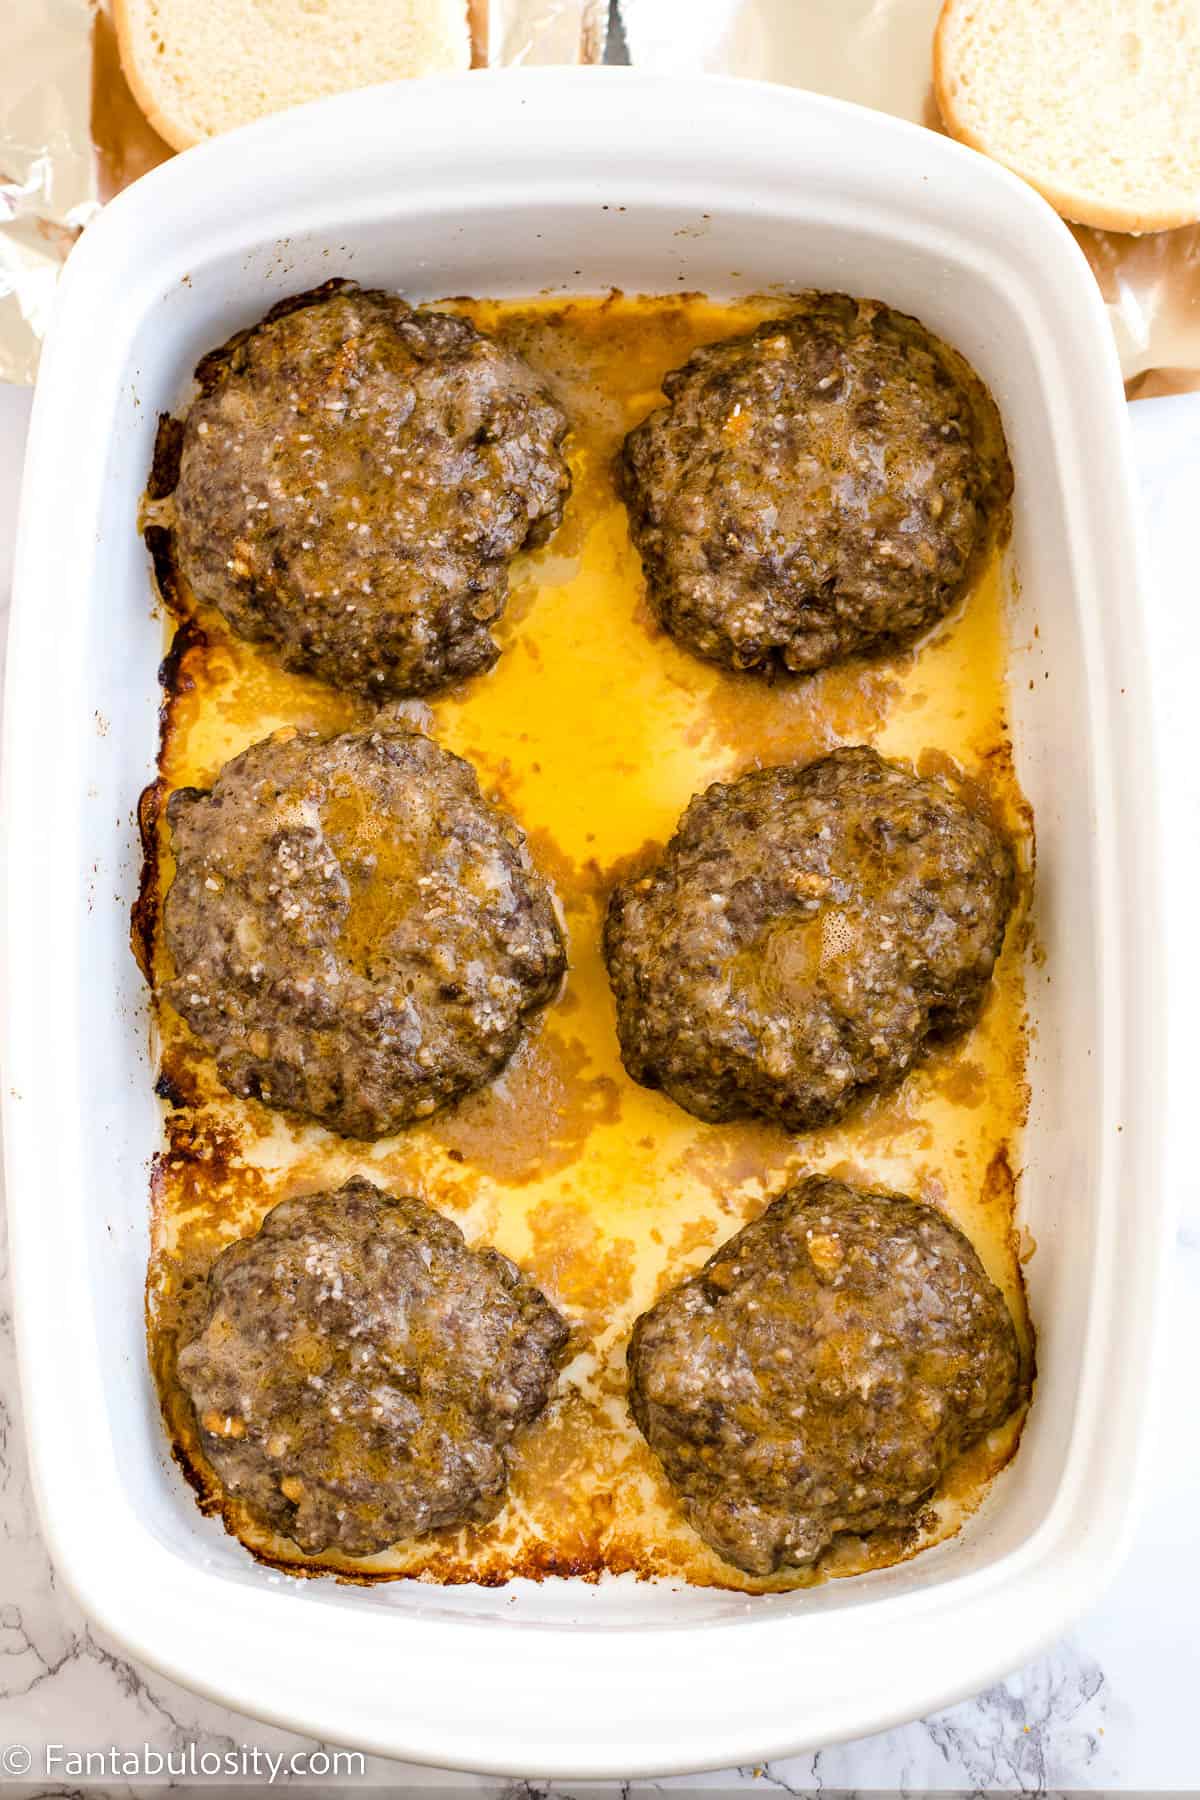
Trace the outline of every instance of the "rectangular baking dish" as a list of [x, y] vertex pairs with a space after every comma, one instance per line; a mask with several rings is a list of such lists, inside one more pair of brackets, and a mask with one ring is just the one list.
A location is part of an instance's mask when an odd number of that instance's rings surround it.
[[[5, 744], [8, 857], [6, 1145], [20, 1347], [31, 1450], [44, 1527], [54, 1561], [86, 1610], [132, 1654], [215, 1699], [327, 1740], [459, 1769], [580, 1777], [681, 1772], [783, 1754], [881, 1728], [974, 1691], [1039, 1650], [1094, 1598], [1124, 1548], [1134, 1502], [1166, 1233], [1157, 1119], [1162, 1076], [1159, 868], [1133, 491], [1118, 370], [1099, 295], [1067, 232], [1034, 194], [999, 168], [931, 133], [845, 104], [760, 84], [555, 70], [466, 77], [362, 92], [281, 116], [175, 159], [104, 210], [69, 261], [35, 401], [17, 559]], [[719, 295], [819, 285], [880, 297], [917, 315], [971, 358], [1002, 406], [1017, 474], [1011, 716], [1019, 773], [1039, 826], [1036, 930], [1046, 961], [1030, 971], [1033, 1094], [1020, 1189], [1021, 1219], [1038, 1246], [1027, 1269], [1040, 1379], [1020, 1454], [959, 1538], [883, 1573], [770, 1599], [620, 1580], [445, 1589], [406, 1581], [372, 1591], [293, 1581], [259, 1567], [198, 1512], [168, 1460], [146, 1365], [143, 1310], [149, 1160], [161, 1142], [142, 982], [128, 950], [128, 917], [140, 866], [133, 805], [153, 772], [162, 630], [135, 521], [159, 412], [176, 401], [199, 354], [284, 296], [339, 273], [420, 296], [701, 289]]]

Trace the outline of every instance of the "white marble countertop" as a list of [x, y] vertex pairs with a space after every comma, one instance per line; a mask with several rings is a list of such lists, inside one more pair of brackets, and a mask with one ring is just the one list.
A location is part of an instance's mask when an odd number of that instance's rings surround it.
[[[1135, 1549], [1119, 1579], [1071, 1635], [1040, 1660], [970, 1702], [888, 1733], [761, 1768], [644, 1786], [920, 1792], [1200, 1791], [1200, 1736], [1192, 1723], [1200, 1685], [1200, 1445], [1197, 1377], [1200, 1370], [1200, 1180], [1180, 1128], [1171, 1133], [1168, 1171], [1180, 1207], [1165, 1364], [1141, 1523]], [[61, 1762], [46, 1768], [45, 1745], [212, 1752], [248, 1745], [284, 1755], [306, 1747], [303, 1741], [203, 1701], [125, 1659], [88, 1623], [58, 1584], [41, 1542], [26, 1470], [5, 1266], [0, 1259], [0, 1771], [6, 1744], [28, 1746], [32, 1765], [19, 1790], [38, 1795], [77, 1792], [81, 1785]], [[1164, 795], [1171, 858], [1173, 992], [1180, 997], [1178, 1036], [1197, 999], [1197, 970], [1180, 928], [1194, 916], [1200, 833], [1200, 774], [1194, 767], [1195, 684], [1200, 658], [1194, 516], [1200, 496], [1200, 400], [1199, 396], [1135, 404], [1134, 425], [1146, 507], [1157, 558], [1151, 613], [1164, 748]], [[7, 614], [13, 519], [29, 401], [25, 391], [0, 387], [0, 605]], [[491, 1782], [368, 1759], [360, 1784], [402, 1790], [418, 1787], [544, 1795], [545, 1784]], [[106, 1780], [85, 1788], [90, 1795], [152, 1792], [145, 1780]], [[1174, 1120], [1185, 1120], [1192, 1097], [1181, 1092], [1171, 1106]], [[316, 1777], [293, 1776], [290, 1786], [322, 1787]]]

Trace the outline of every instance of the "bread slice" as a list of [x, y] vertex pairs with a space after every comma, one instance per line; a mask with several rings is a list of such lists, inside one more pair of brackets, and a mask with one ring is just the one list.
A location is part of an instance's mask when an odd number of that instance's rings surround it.
[[177, 149], [284, 108], [334, 93], [396, 78], [468, 69], [471, 59], [466, 0], [114, 0], [121, 64], [132, 92], [155, 130]]
[[950, 134], [1004, 164], [1037, 188], [1064, 218], [1080, 223], [1123, 232], [1157, 231], [1200, 220], [1200, 5], [1196, 0], [945, 0], [935, 33], [933, 56], [934, 89], [942, 118]]

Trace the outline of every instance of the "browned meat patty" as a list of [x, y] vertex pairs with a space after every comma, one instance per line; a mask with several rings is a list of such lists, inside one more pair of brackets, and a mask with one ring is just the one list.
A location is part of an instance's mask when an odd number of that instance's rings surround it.
[[495, 1249], [469, 1250], [458, 1227], [415, 1197], [394, 1198], [357, 1178], [336, 1191], [287, 1200], [270, 1211], [257, 1234], [228, 1246], [211, 1266], [204, 1326], [178, 1351], [178, 1379], [195, 1407], [204, 1452], [228, 1493], [261, 1522], [312, 1553], [328, 1549], [364, 1556], [439, 1528], [489, 1520], [504, 1501], [513, 1433], [539, 1416], [551, 1393], [569, 1327], [534, 1286]]
[[700, 655], [735, 670], [811, 671], [853, 655], [873, 653], [909, 642], [946, 613], [963, 591], [973, 558], [1010, 497], [1012, 479], [997, 409], [966, 363], [914, 320], [880, 304], [836, 294], [811, 294], [791, 314], [737, 338], [702, 348], [662, 382], [668, 401], [628, 435], [622, 457], [622, 485], [653, 611], [669, 632]]
[[219, 609], [241, 635], [273, 644], [285, 665], [378, 697], [422, 693], [491, 665], [498, 653], [488, 629], [506, 604], [508, 561], [523, 547], [543, 543], [559, 522], [571, 481], [562, 450], [567, 418], [526, 364], [457, 316], [413, 310], [396, 295], [337, 284], [279, 305], [257, 326], [205, 358], [196, 372], [200, 389], [183, 426], [175, 499], [177, 564], [197, 598]]
[[635, 1325], [628, 1353], [630, 1405], [637, 1424], [661, 1462], [691, 1525], [724, 1559], [755, 1575], [812, 1562], [837, 1534], [908, 1526], [956, 1456], [1010, 1415], [1024, 1394], [1016, 1336], [1006, 1305], [968, 1240], [937, 1211], [909, 1199], [813, 1176], [787, 1192], [715, 1253], [699, 1273], [669, 1291]]
[[953, 1036], [974, 1022], [982, 1006], [1013, 901], [1014, 871], [1009, 851], [991, 827], [938, 782], [918, 778], [866, 747], [850, 747], [807, 765], [760, 769], [694, 798], [654, 869], [614, 889], [605, 920], [604, 949], [615, 997], [622, 1058], [630, 1075], [707, 1121], [761, 1115], [797, 1132], [839, 1119], [860, 1097], [896, 1085], [931, 1042]]
[[377, 725], [327, 739], [286, 729], [248, 749], [223, 768], [210, 792], [180, 789], [167, 805], [177, 871], [164, 904], [165, 939], [176, 969], [163, 993], [215, 1055], [218, 1074], [228, 1089], [313, 1118], [349, 1136], [379, 1138], [426, 1116], [493, 1078], [515, 1050], [527, 1017], [554, 997], [565, 970], [565, 951], [548, 890], [532, 865], [519, 826], [483, 799], [470, 765], [396, 722]]

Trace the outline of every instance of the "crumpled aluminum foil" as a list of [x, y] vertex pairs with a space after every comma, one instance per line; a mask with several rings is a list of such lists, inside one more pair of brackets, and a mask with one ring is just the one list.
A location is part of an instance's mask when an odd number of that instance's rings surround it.
[[90, 132], [92, 20], [87, 0], [8, 0], [0, 10], [0, 379], [32, 381], [59, 269], [73, 240], [99, 207]]
[[[107, 0], [0, 0], [0, 381], [32, 383], [59, 273], [72, 244], [107, 199], [172, 153], [141, 114], [122, 77]], [[494, 66], [600, 61], [603, 55], [607, 0], [469, 0], [475, 63]]]

